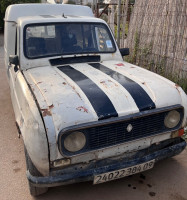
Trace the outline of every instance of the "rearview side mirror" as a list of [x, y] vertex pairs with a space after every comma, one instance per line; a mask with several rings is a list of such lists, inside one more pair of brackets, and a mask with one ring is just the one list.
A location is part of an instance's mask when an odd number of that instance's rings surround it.
[[16, 67], [19, 63], [19, 60], [17, 55], [10, 55], [9, 58], [9, 63], [15, 65]]
[[129, 48], [122, 48], [120, 49], [119, 49], [122, 56], [122, 57], [128, 55], [129, 55]]

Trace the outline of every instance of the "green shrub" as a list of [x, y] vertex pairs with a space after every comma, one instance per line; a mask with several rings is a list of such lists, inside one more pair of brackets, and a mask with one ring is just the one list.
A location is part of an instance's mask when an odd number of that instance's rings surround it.
[[185, 129], [184, 135], [184, 139], [186, 139], [187, 141], [187, 126]]

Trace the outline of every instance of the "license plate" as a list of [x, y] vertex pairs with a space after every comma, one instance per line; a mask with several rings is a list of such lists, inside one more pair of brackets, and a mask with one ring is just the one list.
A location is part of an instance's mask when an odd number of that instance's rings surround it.
[[121, 178], [128, 176], [144, 171], [148, 170], [152, 168], [153, 168], [155, 161], [156, 160], [152, 160], [148, 162], [146, 162], [141, 164], [126, 168], [118, 170], [117, 170], [110, 172], [101, 174], [94, 176], [94, 180], [93, 184], [97, 184], [113, 180]]

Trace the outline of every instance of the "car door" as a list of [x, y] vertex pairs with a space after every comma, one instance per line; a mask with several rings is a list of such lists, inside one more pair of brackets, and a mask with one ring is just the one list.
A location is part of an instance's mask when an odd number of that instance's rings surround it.
[[12, 64], [9, 61], [8, 65], [7, 72], [9, 80], [10, 91], [12, 103], [15, 115], [16, 121], [17, 122], [21, 120], [22, 119], [21, 114], [21, 110], [19, 102], [19, 94], [20, 92], [18, 88], [17, 79], [19, 73], [21, 73], [20, 69], [19, 56], [19, 35], [18, 31], [19, 29], [17, 27], [15, 43], [15, 48], [12, 52], [16, 53], [12, 56], [18, 56], [18, 65]]

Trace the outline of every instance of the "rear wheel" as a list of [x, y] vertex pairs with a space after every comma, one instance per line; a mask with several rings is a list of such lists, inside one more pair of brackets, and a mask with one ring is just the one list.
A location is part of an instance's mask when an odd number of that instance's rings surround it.
[[[32, 162], [29, 156], [25, 147], [24, 148], [25, 152], [26, 164], [27, 170], [29, 170], [30, 174], [34, 176], [42, 176], [41, 174], [36, 168]], [[29, 187], [30, 193], [32, 196], [37, 196], [45, 193], [49, 190], [48, 189], [47, 187], [37, 187], [32, 185], [32, 183], [28, 182], [29, 183]]]

